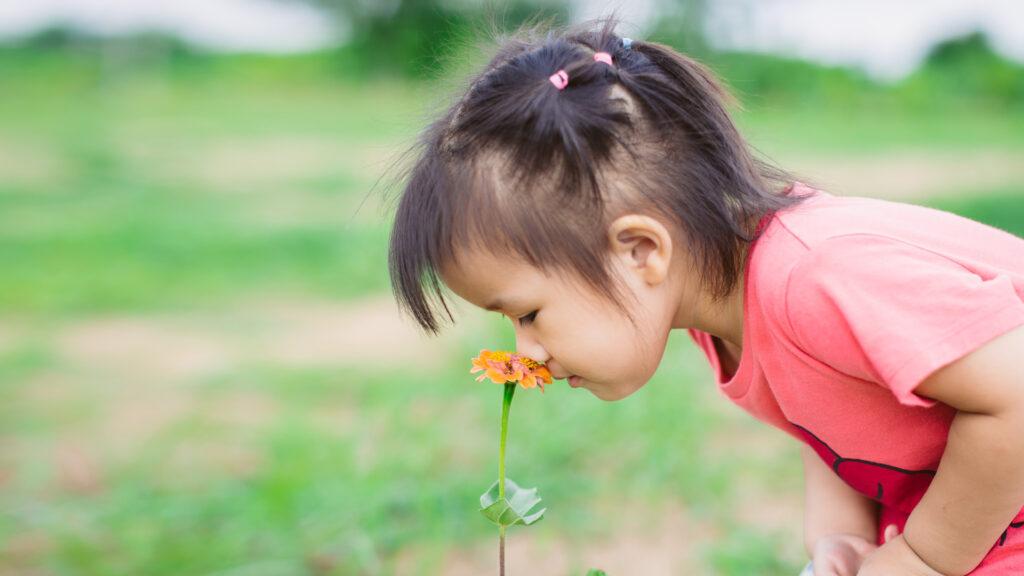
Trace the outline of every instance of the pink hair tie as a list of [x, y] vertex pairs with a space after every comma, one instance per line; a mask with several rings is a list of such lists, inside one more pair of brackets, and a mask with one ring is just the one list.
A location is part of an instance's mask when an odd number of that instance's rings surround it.
[[554, 74], [549, 77], [549, 81], [559, 90], [563, 90], [567, 86], [569, 79], [567, 72], [563, 69], [561, 69]]
[[609, 53], [605, 52], [596, 52], [593, 56], [594, 62], [602, 62], [610, 66], [613, 66], [612, 57]]

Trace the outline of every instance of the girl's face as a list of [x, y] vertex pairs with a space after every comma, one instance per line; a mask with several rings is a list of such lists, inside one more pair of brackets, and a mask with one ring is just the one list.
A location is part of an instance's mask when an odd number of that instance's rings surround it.
[[[442, 271], [442, 280], [458, 296], [483, 309], [499, 311], [510, 319], [515, 331], [517, 351], [547, 364], [554, 378], [568, 378], [572, 387], [585, 387], [602, 400], [617, 400], [632, 394], [650, 379], [661, 360], [669, 333], [682, 303], [689, 302], [690, 286], [672, 280], [672, 241], [664, 228], [653, 237], [629, 228], [628, 221], [612, 229], [615, 247], [611, 255], [613, 268], [623, 281], [623, 289], [637, 298], [624, 302], [636, 320], [635, 326], [624, 312], [578, 280], [571, 272], [543, 271], [519, 259], [512, 260], [480, 250], [464, 250], [459, 253], [458, 266]], [[652, 220], [645, 216], [629, 215], [615, 221], [632, 218]]]

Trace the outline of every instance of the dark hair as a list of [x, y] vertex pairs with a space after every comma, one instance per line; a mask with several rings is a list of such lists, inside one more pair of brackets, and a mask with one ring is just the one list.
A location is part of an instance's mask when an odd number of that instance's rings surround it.
[[[483, 70], [471, 78], [464, 94], [420, 135], [417, 160], [410, 170], [396, 213], [390, 242], [389, 269], [397, 302], [428, 332], [440, 331], [430, 293], [454, 322], [441, 290], [440, 270], [457, 261], [456, 249], [480, 245], [496, 254], [515, 255], [537, 267], [570, 271], [621, 308], [621, 290], [609, 269], [607, 226], [621, 211], [650, 211], [668, 219], [701, 265], [700, 280], [717, 301], [730, 293], [737, 282], [747, 246], [757, 239], [760, 218], [800, 202], [804, 197], [784, 193], [793, 180], [785, 173], [754, 157], [724, 108], [732, 98], [704, 66], [664, 45], [634, 40], [628, 48], [614, 32], [614, 16], [560, 31], [527, 26], [499, 43], [497, 52]], [[559, 91], [548, 78], [562, 68], [568, 73], [568, 86]], [[593, 60], [598, 50], [612, 54], [613, 66]]]

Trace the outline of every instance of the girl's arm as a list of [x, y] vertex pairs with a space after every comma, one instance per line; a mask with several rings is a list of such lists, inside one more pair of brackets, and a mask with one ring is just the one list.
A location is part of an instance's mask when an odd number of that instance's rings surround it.
[[804, 444], [801, 451], [804, 469], [805, 489], [805, 514], [804, 531], [805, 547], [809, 557], [813, 558], [816, 542], [820, 537], [837, 534], [849, 534], [861, 537], [873, 544], [877, 537], [878, 504], [874, 501], [858, 492], [848, 485], [826, 465], [810, 446]]
[[1024, 504], [1024, 395], [1024, 371], [1020, 368], [1024, 354], [1024, 325], [993, 340], [966, 356], [938, 370], [916, 387], [918, 393], [945, 403], [957, 409], [936, 475], [923, 497], [908, 518], [903, 535], [905, 543], [927, 564], [941, 574], [965, 575], [978, 565]]

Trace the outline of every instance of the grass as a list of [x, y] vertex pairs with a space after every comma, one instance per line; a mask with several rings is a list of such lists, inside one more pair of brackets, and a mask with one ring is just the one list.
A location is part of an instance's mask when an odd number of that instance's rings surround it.
[[1020, 237], [1024, 238], [1024, 189], [1018, 188], [1001, 188], [1003, 189], [979, 191], [955, 197], [928, 200], [925, 204], [929, 206], [954, 213], [995, 227]]
[[809, 153], [868, 156], [909, 149], [926, 152], [940, 152], [974, 150], [1007, 150], [1020, 151], [1024, 146], [1024, 114], [1019, 114], [973, 108], [932, 111], [895, 110], [883, 107], [843, 108], [784, 108], [766, 104], [736, 115], [737, 120], [746, 136], [757, 147], [770, 155]]
[[[375, 200], [355, 214], [391, 152], [408, 143], [436, 87], [388, 82], [358, 86], [311, 74], [286, 79], [225, 68], [214, 74], [108, 76], [67, 63], [17, 67], [0, 57], [0, 165], [10, 176], [0, 177], [0, 329], [0, 429], [10, 450], [0, 455], [0, 573], [276, 575], [396, 573], [403, 558], [414, 557], [413, 574], [437, 574], [449, 553], [492, 543], [496, 534], [475, 514], [475, 498], [494, 480], [500, 390], [481, 390], [464, 372], [479, 343], [510, 347], [508, 328], [493, 321], [466, 333], [434, 372], [403, 366], [291, 366], [248, 358], [210, 376], [168, 384], [157, 374], [130, 374], [83, 365], [61, 353], [66, 327], [93, 318], [209, 310], [262, 296], [343, 302], [386, 292], [387, 221]], [[681, 502], [692, 520], [723, 535], [700, 551], [704, 567], [718, 574], [795, 574], [800, 570], [799, 518], [787, 529], [739, 521], [740, 474], [774, 490], [796, 490], [801, 480], [795, 443], [775, 450], [737, 444], [724, 454], [709, 450], [716, 438], [736, 434], [764, 438], [764, 429], [714, 394], [707, 364], [685, 336], [676, 335], [654, 381], [627, 401], [607, 405], [555, 385], [545, 394], [518, 394], [513, 409], [508, 474], [525, 485], [539, 485], [550, 514], [530, 533], [568, 547], [613, 537], [623, 516], [666, 502]], [[1024, 119], [971, 110], [943, 117], [871, 110], [774, 110], [762, 102], [738, 119], [764, 152], [862, 154], [899, 150], [1021, 149]], [[1019, 189], [973, 191], [933, 204], [1024, 236], [1024, 203]], [[137, 437], [117, 423], [132, 418], [118, 403], [131, 392], [157, 409], [182, 395], [190, 400], [170, 422]], [[99, 476], [97, 490], [77, 489], [53, 451], [77, 440]], [[5, 347], [4, 328], [16, 336]]]
[[[65, 495], [40, 492], [38, 486], [53, 486], [52, 471], [20, 475], [1, 500], [7, 521], [0, 540], [42, 533], [51, 547], [43, 563], [59, 574], [309, 574], [388, 573], [400, 551], [417, 544], [489, 541], [492, 531], [478, 518], [473, 504], [493, 476], [500, 398], [497, 386], [489, 394], [470, 381], [454, 357], [450, 369], [428, 376], [400, 372], [310, 371], [251, 365], [198, 386], [199, 405], [192, 414], [146, 441], [131, 460], [104, 457], [105, 487], [100, 494]], [[672, 347], [681, 360], [668, 362], [654, 382], [628, 402], [604, 406], [562, 387], [518, 395], [512, 414], [513, 437], [508, 456], [510, 476], [539, 486], [551, 512], [537, 529], [544, 539], [567, 533], [579, 539], [609, 537], [616, 528], [616, 517], [590, 505], [622, 498], [622, 505], [654, 504], [667, 497], [682, 499], [694, 515], [716, 520], [716, 510], [727, 509], [729, 478], [740, 472], [741, 462], [705, 462], [700, 446], [724, 423], [703, 408], [698, 386], [701, 376], [692, 348]], [[280, 409], [259, 425], [244, 429], [217, 423], [217, 407], [234, 392], [265, 397]], [[174, 456], [182, 450], [200, 453], [226, 446], [248, 450], [260, 464], [250, 474], [230, 474], [200, 457], [182, 461]], [[11, 431], [25, 441], [59, 433], [59, 421], [41, 429], [23, 426]], [[64, 431], [88, 434], [90, 425], [71, 422]], [[44, 406], [22, 405], [38, 417]], [[11, 371], [26, 361], [11, 359]]]

